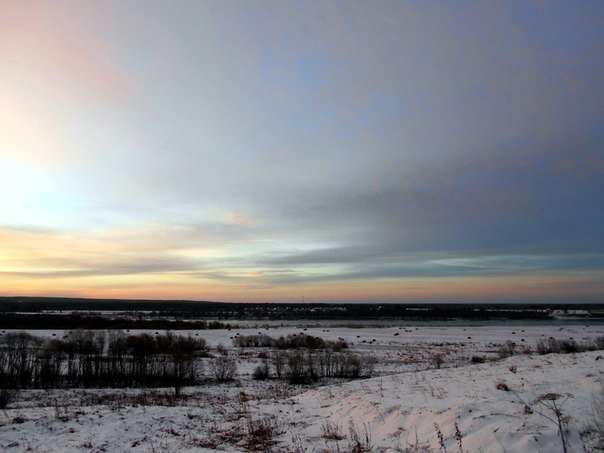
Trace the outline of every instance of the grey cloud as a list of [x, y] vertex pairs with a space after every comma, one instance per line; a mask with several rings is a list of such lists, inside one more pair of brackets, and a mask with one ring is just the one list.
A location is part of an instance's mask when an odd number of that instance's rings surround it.
[[[117, 47], [128, 41], [128, 67], [137, 78], [137, 99], [107, 117], [117, 118], [87, 146], [98, 154], [93, 161], [74, 159], [68, 179], [78, 193], [88, 194], [91, 204], [79, 213], [96, 226], [156, 224], [139, 238], [139, 256], [130, 261], [117, 258], [77, 263], [72, 275], [103, 275], [111, 273], [181, 272], [215, 280], [245, 281], [244, 272], [253, 270], [259, 281], [280, 284], [313, 280], [438, 276], [600, 269], [604, 245], [604, 137], [602, 133], [603, 77], [601, 3], [583, 2], [570, 8], [552, 1], [537, 12], [533, 2], [495, 2], [463, 4], [349, 1], [342, 3], [283, 2], [150, 3], [143, 9], [125, 4], [108, 38]], [[188, 260], [169, 255], [173, 251], [211, 245], [226, 246], [224, 258]], [[223, 221], [221, 214], [242, 211], [254, 220], [246, 225]], [[251, 245], [266, 243], [241, 257], [234, 249], [236, 244]], [[296, 276], [297, 267], [313, 271], [311, 277]]]
[[[268, 280], [275, 284], [284, 284], [335, 281], [387, 279], [455, 277], [472, 276], [516, 276], [556, 274], [561, 271], [585, 271], [602, 272], [604, 268], [604, 254], [579, 255], [523, 256], [486, 256], [468, 257], [462, 254], [458, 255], [441, 254], [438, 259], [428, 254], [426, 256], [416, 255], [409, 257], [402, 255], [388, 262], [380, 261], [375, 262], [358, 260], [350, 262], [345, 261], [346, 269], [335, 274], [331, 271], [323, 272], [320, 264], [313, 260], [311, 255], [285, 257], [284, 262], [298, 264], [300, 268], [310, 271], [302, 274], [297, 272], [284, 275], [272, 274]], [[332, 263], [343, 263], [334, 257]], [[328, 254], [328, 250], [321, 253]]]
[[[163, 134], [146, 148], [143, 160], [135, 150], [132, 164], [140, 167], [141, 198], [193, 204], [236, 203], [251, 192], [259, 195], [266, 184], [282, 189], [303, 190], [311, 186], [348, 189], [369, 173], [381, 181], [392, 168], [412, 164], [414, 159], [462, 157], [507, 142], [578, 136], [597, 126], [603, 99], [599, 84], [602, 67], [586, 56], [563, 51], [563, 57], [544, 51], [518, 28], [516, 15], [523, 13], [523, 6], [493, 2], [460, 9], [447, 5], [372, 4], [353, 2], [334, 11], [308, 4], [281, 4], [276, 8], [255, 3], [165, 10], [159, 3], [142, 13], [152, 16], [160, 10], [167, 26], [178, 27], [180, 39], [166, 36], [167, 44], [174, 46], [174, 65], [188, 69], [174, 75], [188, 78], [178, 85], [178, 109], [166, 100], [168, 111], [151, 109], [149, 114], [159, 116], [150, 123], [162, 123]], [[317, 128], [302, 131], [288, 113], [309, 102], [307, 116], [320, 124]], [[326, 69], [310, 87], [299, 83], [312, 75], [304, 62], [317, 55]], [[208, 66], [222, 68], [221, 78], [207, 74]], [[202, 22], [211, 22], [207, 30], [188, 19], [197, 15]], [[262, 81], [262, 72], [277, 71], [277, 77]], [[184, 37], [199, 44], [194, 51], [185, 46]], [[392, 99], [401, 104], [388, 116]], [[592, 31], [598, 22], [586, 21], [585, 28]], [[205, 83], [217, 90], [209, 99]], [[191, 84], [191, 73], [199, 77], [198, 84]], [[222, 53], [213, 49], [220, 41]], [[170, 93], [159, 92], [159, 101]], [[198, 53], [208, 57], [199, 61]]]

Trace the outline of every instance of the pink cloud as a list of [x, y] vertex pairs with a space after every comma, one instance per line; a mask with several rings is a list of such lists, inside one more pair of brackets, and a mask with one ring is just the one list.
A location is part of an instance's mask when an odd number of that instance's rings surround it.
[[109, 43], [108, 36], [102, 26], [104, 16], [97, 3], [70, 3], [18, 1], [20, 2], [4, 2], [0, 16], [0, 59], [11, 64], [4, 65], [3, 73], [61, 96], [77, 96], [78, 100], [86, 99], [97, 102], [117, 102], [130, 92], [133, 79], [117, 61]]

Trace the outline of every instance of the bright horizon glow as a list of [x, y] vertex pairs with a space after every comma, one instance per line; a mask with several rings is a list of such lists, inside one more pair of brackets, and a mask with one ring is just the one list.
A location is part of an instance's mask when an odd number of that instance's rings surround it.
[[384, 302], [602, 302], [604, 295], [604, 60], [603, 2], [453, 2], [178, 2], [33, 2], [0, 2], [0, 124], [0, 295], [21, 295], [235, 301]]

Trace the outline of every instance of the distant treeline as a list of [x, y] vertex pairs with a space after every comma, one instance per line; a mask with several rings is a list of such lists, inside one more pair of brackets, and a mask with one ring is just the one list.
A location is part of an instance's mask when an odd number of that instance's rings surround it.
[[33, 329], [57, 329], [70, 330], [79, 329], [100, 330], [117, 329], [121, 330], [138, 329], [179, 330], [190, 329], [195, 330], [218, 329], [228, 329], [232, 327], [229, 323], [213, 320], [193, 320], [189, 321], [161, 319], [162, 318], [149, 319], [114, 316], [92, 315], [87, 316], [75, 313], [69, 314], [24, 313], [2, 313], [0, 317], [0, 329], [16, 329], [20, 330]]
[[[209, 323], [204, 327], [203, 322], [196, 327], [190, 323], [202, 320], [362, 320], [397, 319], [438, 321], [454, 319], [483, 320], [504, 319], [515, 320], [552, 318], [552, 310], [586, 310], [591, 317], [604, 316], [604, 304], [492, 304], [446, 303], [433, 304], [373, 303], [325, 304], [311, 303], [240, 303], [140, 300], [113, 300], [33, 297], [0, 297], [1, 326], [16, 328], [39, 328], [28, 325], [8, 325], [13, 322], [25, 322], [25, 317], [7, 318], [8, 314], [41, 313], [52, 311], [53, 318], [40, 318], [40, 323], [51, 322], [43, 328], [73, 328], [72, 322], [84, 322], [76, 327], [84, 328], [207, 328], [212, 328]], [[116, 320], [107, 321], [106, 313], [100, 318], [95, 318], [94, 311], [101, 312], [113, 311], [120, 324], [115, 326]], [[164, 321], [167, 317], [175, 321]], [[70, 315], [82, 316], [77, 319]]]

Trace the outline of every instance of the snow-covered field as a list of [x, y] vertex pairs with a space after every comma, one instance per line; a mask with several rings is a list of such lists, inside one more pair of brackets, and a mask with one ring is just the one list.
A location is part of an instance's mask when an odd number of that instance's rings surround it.
[[[184, 388], [182, 397], [174, 398], [172, 389], [120, 389], [26, 390], [5, 410], [0, 412], [0, 451], [244, 451], [248, 450], [310, 452], [386, 451], [395, 452], [417, 451], [550, 452], [563, 451], [554, 409], [559, 408], [566, 425], [570, 451], [583, 452], [580, 433], [590, 423], [594, 398], [601, 392], [604, 379], [604, 351], [569, 354], [524, 354], [541, 339], [584, 339], [604, 336], [604, 325], [522, 325], [456, 326], [398, 326], [379, 328], [288, 327], [181, 332], [206, 339], [211, 348], [222, 345], [238, 356], [238, 378], [233, 382]], [[332, 340], [345, 339], [353, 352], [377, 358], [375, 377], [352, 381], [337, 380], [323, 381], [315, 386], [292, 386], [277, 380], [253, 381], [250, 373], [260, 362], [261, 349], [234, 349], [231, 337], [260, 332], [276, 337], [299, 332]], [[496, 361], [500, 345], [514, 341], [517, 355]], [[61, 337], [62, 331], [31, 331], [37, 335]], [[442, 367], [436, 370], [434, 356], [443, 357]], [[486, 358], [485, 363], [470, 363], [473, 356]]]

